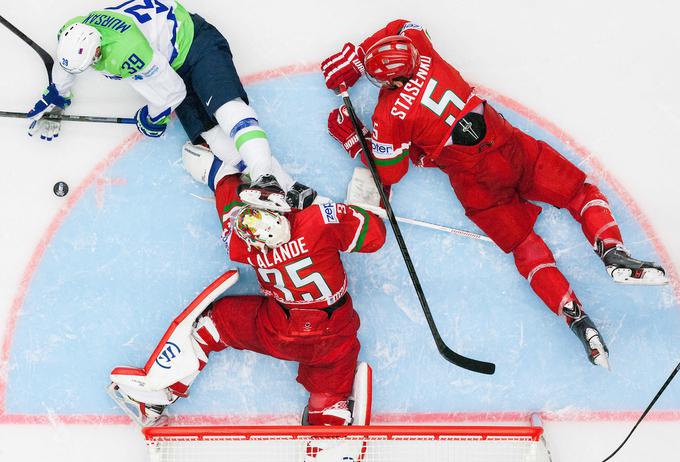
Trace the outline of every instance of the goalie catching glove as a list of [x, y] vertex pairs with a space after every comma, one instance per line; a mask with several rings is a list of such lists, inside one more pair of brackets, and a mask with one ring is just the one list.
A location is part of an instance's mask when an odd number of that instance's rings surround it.
[[338, 89], [342, 83], [350, 87], [355, 84], [364, 72], [364, 65], [363, 63], [365, 54], [361, 47], [357, 47], [351, 43], [346, 43], [341, 51], [332, 55], [321, 63], [321, 70], [324, 75], [327, 88], [334, 90]]
[[[355, 130], [346, 107], [344, 105], [331, 111], [328, 118], [328, 130], [330, 135], [339, 142], [353, 159], [361, 152], [362, 148], [359, 138]], [[364, 136], [369, 136], [370, 132], [361, 123], [361, 129]]]

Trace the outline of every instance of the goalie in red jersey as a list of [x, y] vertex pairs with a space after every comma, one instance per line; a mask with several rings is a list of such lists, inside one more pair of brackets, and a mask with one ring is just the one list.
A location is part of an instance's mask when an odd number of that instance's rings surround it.
[[217, 211], [223, 227], [223, 236], [231, 261], [249, 264], [254, 268], [264, 296], [227, 296], [217, 299], [239, 278], [236, 271], [228, 272], [204, 290], [172, 324], [144, 368], [118, 367], [111, 372], [110, 395], [134, 419], [143, 426], [158, 424], [167, 405], [188, 394], [189, 387], [208, 360], [209, 353], [231, 348], [248, 350], [299, 363], [297, 380], [311, 393], [302, 422], [312, 425], [368, 424], [370, 413], [370, 368], [363, 363], [356, 367], [360, 345], [356, 335], [360, 322], [347, 289], [347, 277], [338, 252], [375, 252], [385, 243], [386, 231], [383, 222], [373, 214], [358, 207], [337, 203], [316, 204], [286, 214], [252, 207], [241, 202], [237, 191], [241, 183], [240, 174], [220, 163], [207, 148], [201, 155], [204, 159], [184, 158], [184, 165], [195, 179], [208, 183], [215, 192]]
[[[445, 172], [468, 217], [476, 224], [506, 253], [512, 253], [518, 270], [529, 282], [532, 289], [552, 311], [565, 317], [567, 323], [583, 344], [592, 363], [608, 367], [608, 350], [599, 332], [585, 312], [566, 279], [556, 266], [552, 253], [533, 227], [541, 208], [529, 201], [542, 201], [559, 208], [566, 208], [581, 225], [584, 234], [616, 282], [639, 284], [663, 284], [667, 282], [663, 268], [653, 263], [633, 259], [623, 245], [621, 234], [605, 196], [596, 186], [586, 181], [586, 175], [549, 145], [530, 136], [513, 126], [487, 102], [479, 97], [461, 75], [435, 51], [428, 35], [421, 26], [405, 20], [395, 20], [356, 46], [347, 42], [341, 51], [321, 62], [328, 89], [352, 85], [364, 74], [380, 88], [378, 103], [372, 116], [371, 153], [385, 187], [398, 182], [407, 172], [410, 159], [415, 165], [438, 168]], [[331, 111], [328, 121], [329, 132], [353, 158], [362, 151], [345, 107]]]

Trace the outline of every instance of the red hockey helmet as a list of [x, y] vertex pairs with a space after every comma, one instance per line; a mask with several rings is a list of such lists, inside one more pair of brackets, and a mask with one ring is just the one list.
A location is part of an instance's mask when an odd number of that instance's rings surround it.
[[416, 71], [419, 61], [419, 54], [412, 42], [410, 38], [402, 35], [395, 35], [383, 38], [377, 42], [366, 51], [364, 63], [367, 76], [372, 82], [378, 86], [394, 88], [393, 80], [399, 78], [411, 78]]

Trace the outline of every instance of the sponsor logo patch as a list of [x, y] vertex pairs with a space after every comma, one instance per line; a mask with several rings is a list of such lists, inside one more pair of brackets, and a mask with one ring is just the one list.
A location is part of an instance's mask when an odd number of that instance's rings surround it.
[[410, 29], [417, 30], [423, 30], [423, 27], [417, 24], [408, 22], [410, 23], [407, 23], [401, 28], [400, 33], [401, 34]]
[[142, 72], [143, 77], [146, 78], [152, 77], [154, 75], [159, 72], [160, 68], [156, 65], [144, 72]]
[[339, 223], [336, 212], [336, 204], [333, 202], [327, 202], [329, 203], [321, 204], [320, 208], [324, 222], [327, 224]]
[[388, 159], [394, 157], [394, 148], [392, 144], [378, 142], [373, 139], [371, 140], [372, 148], [372, 152], [374, 156], [379, 159]]
[[166, 342], [165, 346], [163, 350], [156, 360], [156, 364], [162, 368], [167, 369], [171, 369], [172, 365], [171, 363], [177, 356], [181, 351], [179, 347], [175, 343], [171, 342]]

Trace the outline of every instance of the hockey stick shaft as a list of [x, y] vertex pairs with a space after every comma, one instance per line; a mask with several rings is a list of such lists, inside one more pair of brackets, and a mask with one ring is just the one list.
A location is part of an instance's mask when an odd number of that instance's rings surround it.
[[356, 115], [346, 87], [342, 85], [340, 89], [340, 94], [347, 109], [352, 123], [359, 140], [369, 168], [385, 209], [387, 216], [393, 231], [427, 322], [436, 345], [440, 353], [445, 359], [453, 364], [471, 371], [486, 374], [493, 374], [495, 370], [495, 364], [468, 358], [457, 353], [450, 349], [443, 340], [435, 323], [426, 298], [391, 206], [387, 196], [383, 189], [371, 151], [362, 132], [361, 125]]
[[[15, 26], [8, 21], [4, 17], [0, 16], [0, 23], [6, 27], [34, 50], [39, 55], [45, 66], [49, 83], [52, 84], [52, 69], [54, 65], [54, 60], [46, 50], [41, 47]], [[136, 124], [135, 119], [131, 118], [106, 117], [59, 114], [46, 114], [42, 118], [53, 120], [105, 123], [132, 124]], [[27, 118], [27, 113], [0, 111], [0, 117], [17, 118]]]
[[[479, 234], [446, 226], [404, 217], [395, 216], [397, 222], [400, 222], [413, 225], [445, 232], [459, 236], [489, 242], [493, 242], [489, 237]], [[368, 204], [358, 203], [354, 203], [354, 204], [379, 216], [386, 219], [387, 217], [385, 210], [380, 207], [373, 206]]]
[[624, 446], [638, 426], [642, 421], [665, 390], [674, 378], [676, 374], [680, 371], [680, 361], [675, 368], [671, 373], [663, 385], [659, 390], [653, 399], [638, 420], [622, 443], [605, 459], [602, 461], [604, 462], [608, 461], [617, 454], [620, 449]]
[[[123, 124], [136, 124], [136, 120], [133, 118], [107, 117], [93, 116], [86, 116], [63, 114], [46, 114], [41, 118], [51, 120], [56, 120], [78, 122], [110, 123]], [[28, 115], [27, 113], [0, 111], [0, 117], [17, 118], [21, 118], [26, 119]]]
[[5, 17], [0, 16], [0, 23], [6, 27], [34, 50], [39, 55], [45, 66], [47, 73], [49, 83], [52, 84], [52, 78], [51, 73], [54, 61], [50, 54], [27, 36], [20, 30], [4, 18]]

